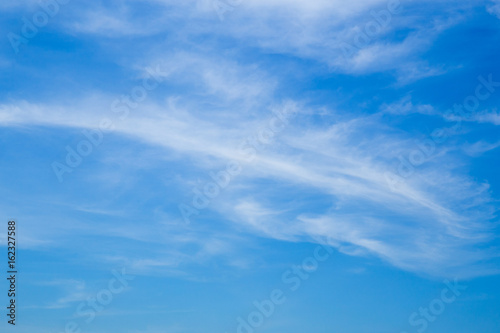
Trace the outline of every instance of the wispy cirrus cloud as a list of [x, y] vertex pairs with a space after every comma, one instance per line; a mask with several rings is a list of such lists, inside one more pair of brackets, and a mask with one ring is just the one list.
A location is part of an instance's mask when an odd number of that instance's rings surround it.
[[490, 4], [487, 7], [488, 12], [492, 14], [498, 16], [496, 17], [500, 18], [500, 2], [497, 0], [490, 0]]
[[[339, 46], [341, 42], [351, 42], [373, 17], [370, 12], [386, 10], [386, 1], [365, 1], [345, 4], [339, 1], [248, 1], [233, 11], [229, 20], [218, 22], [210, 1], [189, 2], [157, 1], [147, 2], [149, 16], [136, 16], [133, 9], [143, 9], [138, 1], [121, 2], [114, 10], [113, 2], [98, 3], [91, 9], [70, 12], [56, 23], [65, 28], [67, 34], [98, 38], [94, 43], [103, 47], [127, 74], [131, 86], [144, 75], [145, 67], [163, 66], [162, 85], [122, 121], [116, 121], [113, 132], [105, 133], [105, 140], [122, 139], [156, 150], [137, 161], [125, 149], [106, 150], [107, 156], [91, 157], [96, 164], [95, 173], [82, 178], [102, 188], [117, 186], [141, 186], [140, 181], [130, 179], [131, 172], [151, 165], [181, 169], [167, 185], [185, 193], [198, 184], [198, 180], [230, 159], [242, 160], [238, 145], [256, 133], [273, 110], [293, 106], [301, 111], [273, 144], [259, 151], [251, 165], [210, 208], [208, 214], [220, 214], [224, 231], [213, 231], [213, 242], [205, 242], [203, 232], [193, 232], [186, 238], [158, 231], [166, 224], [175, 226], [177, 215], [154, 212], [155, 222], [152, 230], [141, 230], [130, 223], [126, 231], [108, 223], [98, 233], [84, 222], [76, 228], [82, 233], [145, 242], [152, 237], [157, 247], [151, 259], [136, 255], [127, 263], [139, 270], [166, 271], [185, 274], [183, 264], [201, 263], [206, 257], [222, 257], [242, 240], [227, 235], [242, 228], [249, 234], [291, 241], [329, 237], [341, 251], [355, 255], [375, 255], [400, 268], [433, 275], [464, 274], [473, 266], [477, 275], [494, 273], [494, 240], [495, 209], [487, 184], [469, 177], [464, 167], [470, 157], [453, 154], [458, 150], [451, 143], [442, 145], [441, 153], [420, 169], [416, 175], [395, 189], [389, 186], [385, 173], [393, 169], [399, 155], [414, 148], [414, 135], [383, 121], [383, 116], [398, 117], [409, 115], [436, 116], [437, 108], [430, 103], [419, 103], [407, 98], [377, 102], [378, 95], [368, 102], [377, 104], [372, 112], [363, 112], [353, 107], [332, 105], [337, 103], [335, 97], [315, 102], [287, 91], [289, 78], [308, 81], [310, 73], [322, 71], [356, 77], [379, 73], [394, 75], [402, 82], [409, 83], [431, 76], [445, 74], [447, 68], [426, 59], [425, 55], [443, 32], [461, 22], [464, 16], [459, 9], [471, 5], [464, 4], [450, 11], [447, 1], [417, 3], [435, 6], [437, 13], [432, 21], [424, 15], [399, 14], [363, 47], [356, 49], [352, 57], [345, 57]], [[0, 107], [0, 124], [5, 128], [48, 127], [55, 129], [95, 129], [102, 118], [115, 116], [111, 104], [119, 95], [110, 91], [87, 88], [70, 98], [58, 90], [57, 98], [5, 100]], [[156, 40], [146, 52], [121, 53], [131, 39], [139, 47], [164, 30], [172, 32]], [[106, 202], [76, 209], [81, 214], [111, 215]], [[474, 121], [496, 124], [495, 113], [476, 113]], [[290, 62], [289, 73], [277, 75], [281, 60]], [[170, 239], [170, 249], [162, 252], [160, 243]], [[195, 248], [182, 255], [187, 243]], [[238, 260], [228, 257], [227, 262], [238, 266]], [[278, 57], [279, 61], [268, 62], [270, 56]], [[255, 61], [253, 54], [263, 55]], [[124, 208], [122, 216], [131, 212]]]
[[[468, 273], [471, 266], [497, 259], [490, 248], [478, 251], [476, 247], [485, 247], [494, 239], [491, 221], [495, 211], [488, 192], [488, 185], [473, 181], [457, 167], [466, 161], [466, 157], [450, 157], [446, 151], [420, 170], [419, 174], [395, 189], [389, 186], [385, 175], [400, 152], [411, 149], [413, 144], [406, 135], [383, 123], [380, 113], [368, 116], [339, 111], [329, 124], [308, 121], [310, 106], [297, 101], [304, 113], [299, 115], [270, 147], [259, 151], [251, 166], [212, 208], [226, 218], [229, 228], [245, 225], [250, 232], [273, 238], [292, 241], [328, 237], [336, 242], [338, 248], [350, 254], [373, 254], [400, 268], [433, 275], [462, 274], [489, 274], [496, 271], [487, 264], [477, 266], [474, 273]], [[125, 136], [160, 149], [167, 155], [183, 161], [195, 161], [196, 169], [206, 174], [215, 167], [230, 159], [242, 159], [237, 147], [241, 140], [255, 132], [266, 112], [260, 109], [262, 102], [254, 103], [251, 97], [263, 95], [272, 100], [273, 86], [259, 78], [266, 74], [254, 74], [253, 80], [244, 80], [250, 71], [248, 67], [234, 64], [219, 72], [212, 62], [184, 55], [168, 63], [177, 65], [165, 77], [166, 83], [179, 80], [197, 92], [197, 102], [176, 103], [153, 100], [143, 104], [125, 121], [118, 123], [112, 135]], [[106, 98], [101, 97], [74, 102], [73, 107], [24, 103], [2, 106], [0, 114], [3, 126], [46, 126], [94, 128], [106, 110]], [[135, 258], [130, 265], [140, 270], [148, 266], [154, 270], [163, 267], [174, 274], [180, 274], [183, 262], [192, 262], [192, 257], [181, 256], [178, 248], [162, 259]], [[211, 256], [220, 256], [231, 243], [219, 243], [202, 245], [199, 252]], [[393, 115], [407, 114], [415, 107], [407, 101], [385, 108]], [[103, 232], [125, 238], [148, 239], [149, 232], [138, 238], [139, 233], [132, 232], [128, 235], [105, 228]], [[223, 103], [224, 108], [211, 106], [213, 112], [208, 116], [201, 107], [206, 100]], [[303, 197], [302, 192], [321, 199], [322, 205]], [[417, 113], [428, 114], [432, 106], [418, 108]], [[193, 179], [184, 179], [184, 186], [192, 186]], [[296, 208], [292, 207], [298, 199], [302, 203]], [[196, 244], [202, 244], [202, 240], [194, 237]], [[188, 74], [181, 78], [176, 71]], [[238, 108], [244, 100], [244, 109]], [[87, 103], [95, 103], [90, 109]], [[228, 221], [237, 222], [234, 226]]]

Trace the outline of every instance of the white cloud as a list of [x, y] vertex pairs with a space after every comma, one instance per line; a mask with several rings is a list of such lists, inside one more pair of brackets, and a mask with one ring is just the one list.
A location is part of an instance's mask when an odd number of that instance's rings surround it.
[[[385, 1], [276, 1], [249, 0], [233, 11], [225, 22], [218, 22], [209, 2], [175, 2], [157, 0], [163, 7], [150, 23], [135, 19], [131, 9], [136, 2], [125, 3], [115, 12], [102, 5], [72, 16], [73, 21], [62, 23], [73, 33], [104, 35], [113, 39], [153, 35], [164, 29], [158, 22], [163, 19], [171, 34], [156, 43], [143, 59], [124, 61], [127, 68], [142, 69], [158, 62], [165, 67], [164, 84], [179, 88], [160, 100], [154, 92], [122, 121], [109, 108], [116, 97], [103, 93], [84, 93], [84, 97], [70, 101], [38, 103], [25, 100], [0, 105], [0, 125], [5, 127], [28, 126], [52, 126], [93, 129], [105, 117], [114, 118], [115, 131], [105, 136], [121, 136], [160, 149], [164, 156], [147, 156], [157, 163], [187, 161], [204, 174], [231, 159], [243, 161], [237, 147], [241, 141], [255, 134], [265, 119], [272, 117], [271, 108], [299, 107], [308, 104], [295, 100], [285, 103], [275, 98], [279, 81], [256, 64], [244, 65], [238, 57], [227, 61], [240, 45], [267, 53], [274, 53], [317, 61], [335, 71], [357, 75], [369, 73], [393, 71], [403, 83], [443, 72], [420, 59], [440, 33], [457, 22], [459, 17], [422, 22], [412, 17], [394, 17], [389, 27], [350, 57], [345, 58], [339, 47], [340, 42], [351, 41], [370, 19], [370, 9], [382, 9]], [[220, 213], [235, 228], [243, 227], [252, 233], [277, 239], [313, 241], [319, 237], [328, 237], [339, 250], [350, 255], [375, 255], [403, 269], [435, 275], [489, 274], [493, 271], [488, 263], [496, 257], [493, 251], [486, 248], [491, 239], [490, 221], [494, 213], [487, 185], [471, 180], [459, 167], [465, 158], [450, 158], [447, 145], [412, 176], [394, 190], [387, 184], [386, 172], [394, 169], [399, 154], [415, 149], [413, 138], [382, 123], [381, 114], [361, 117], [350, 110], [337, 111], [335, 120], [324, 123], [312, 121], [306, 116], [312, 112], [303, 110], [273, 144], [259, 151], [256, 159], [213, 205], [212, 209]], [[113, 227], [107, 225], [98, 231], [104, 235], [142, 242], [149, 240], [157, 245], [168, 236], [172, 249], [154, 251], [154, 257], [145, 259], [139, 256], [106, 258], [146, 272], [160, 272], [188, 276], [181, 265], [201, 263], [210, 257], [231, 253], [243, 239], [214, 232], [210, 241], [205, 240], [206, 230], [185, 232], [184, 236], [170, 232], [142, 231], [132, 225]], [[435, 114], [433, 106], [414, 104], [409, 98], [381, 109], [384, 114], [403, 115], [412, 113]], [[101, 181], [119, 183], [126, 177], [114, 170], [91, 176]], [[102, 163], [128, 164], [131, 157], [110, 151]], [[230, 47], [219, 56], [209, 44], [228, 38]], [[114, 211], [97, 206], [74, 209], [81, 213], [107, 214]], [[478, 114], [476, 121], [497, 123], [497, 113]], [[411, 31], [396, 39], [385, 38], [398, 29]], [[226, 257], [230, 265], [245, 267], [247, 263]], [[206, 45], [198, 45], [194, 42], [202, 35], [208, 36]], [[183, 252], [185, 244], [196, 245], [194, 250]], [[77, 231], [94, 233], [84, 226], [78, 226]], [[182, 179], [187, 188], [196, 180]], [[177, 25], [182, 14], [185, 22]], [[472, 151], [485, 150], [475, 146]]]
[[481, 123], [489, 123], [495, 125], [500, 125], [500, 113], [498, 113], [496, 109], [495, 109], [491, 111], [487, 110], [481, 112], [477, 112], [473, 114], [471, 118], [467, 118], [464, 120], [468, 121], [471, 121]]
[[[244, 0], [230, 12], [225, 13], [226, 20], [219, 22], [211, 0], [178, 2], [167, 0], [150, 1], [155, 10], [146, 17], [135, 15], [139, 1], [127, 1], [112, 5], [96, 5], [92, 8], [82, 8], [71, 15], [71, 20], [61, 23], [66, 32], [73, 34], [83, 33], [106, 36], [115, 39], [163, 34], [166, 38], [155, 42], [154, 48], [162, 53], [171, 52], [172, 48], [191, 48], [202, 37], [211, 39], [215, 44], [226, 40], [232, 50], [242, 46], [259, 48], [263, 51], [316, 61], [320, 64], [328, 66], [330, 71], [353, 74], [364, 74], [393, 70], [401, 83], [407, 83], [421, 78], [442, 74], [445, 70], [440, 67], [434, 68], [417, 58], [426, 52], [441, 33], [458, 22], [461, 16], [447, 9], [447, 0], [429, 2], [424, 0], [417, 3], [435, 7], [435, 20], [423, 20], [410, 15], [416, 7], [416, 3], [408, 4], [401, 1], [401, 7], [405, 10], [404, 15], [397, 13], [390, 15], [388, 23], [379, 24], [380, 31], [369, 37], [366, 45], [356, 45], [356, 39], [360, 34], [366, 36], [366, 26], [380, 20], [375, 13], [386, 12], [391, 1], [381, 0], [368, 0], [352, 2], [319, 0], [315, 1], [277, 0], [272, 1]], [[354, 54], [345, 56], [341, 46], [346, 43], [354, 47]], [[396, 40], [391, 37], [397, 31], [411, 31], [407, 35]], [[471, 6], [465, 3], [454, 6]]]
[[[415, 143], [403, 134], [397, 134], [381, 122], [379, 116], [362, 117], [339, 113], [336, 123], [327, 126], [301, 123], [308, 117], [298, 115], [277, 139], [277, 143], [259, 151], [254, 163], [245, 166], [244, 172], [235, 183], [242, 185], [228, 188], [228, 195], [214, 203], [214, 208], [230, 219], [248, 227], [252, 231], [272, 238], [292, 240], [326, 236], [336, 241], [340, 250], [351, 254], [372, 253], [404, 269], [436, 275], [453, 273], [462, 274], [476, 262], [492, 260], [493, 255], [490, 251], [473, 249], [488, 243], [491, 237], [489, 221], [493, 216], [487, 187], [471, 180], [454, 167], [458, 163], [446, 155], [446, 146], [437, 148], [443, 151], [418, 169], [415, 175], [392, 190], [384, 174], [394, 169], [393, 163], [400, 153], [414, 149]], [[220, 165], [231, 159], [242, 160], [237, 148], [241, 140], [257, 131], [260, 122], [252, 114], [254, 109], [260, 117], [272, 118], [272, 112], [267, 115], [250, 103], [247, 112], [235, 113], [230, 107], [220, 110], [208, 117], [192, 103], [179, 108], [172, 108], [170, 103], [159, 105], [152, 101], [143, 104], [124, 121], [116, 123], [115, 135], [123, 135], [164, 149], [166, 155], [175, 153], [178, 157], [197, 161], [198, 168], [207, 174], [215, 164], [209, 160], [220, 161]], [[70, 108], [57, 105], [37, 105], [24, 102], [13, 105], [3, 105], [0, 109], [0, 117], [4, 126], [46, 125], [93, 128], [107, 111], [101, 95], [77, 102]], [[160, 260], [135, 258], [131, 266], [176, 271], [179, 263], [193, 261], [176, 250]], [[319, 210], [306, 200], [293, 210], [289, 195], [295, 192], [299, 197], [304, 191], [330, 200]], [[218, 255], [227, 251], [228, 242], [218, 242], [202, 245], [199, 238], [194, 237], [202, 249], [193, 258]], [[127, 229], [129, 234], [103, 227], [103, 232], [127, 238], [147, 239], [147, 235]], [[224, 89], [218, 98], [239, 106], [238, 95], [231, 89]], [[235, 84], [246, 81], [236, 79], [233, 75], [246, 75], [244, 70], [217, 72]], [[402, 101], [401, 109], [395, 113], [408, 113], [415, 107], [408, 101]], [[274, 192], [259, 183], [257, 179], [273, 182], [277, 186]], [[483, 266], [474, 272], [479, 275], [491, 272]], [[209, 80], [203, 89], [213, 92], [213, 81]], [[428, 106], [416, 111], [426, 113], [433, 108]], [[234, 120], [231, 127], [224, 120], [226, 116]], [[202, 73], [209, 62], [196, 69]], [[175, 74], [169, 79], [177, 80]], [[280, 190], [285, 185], [289, 190]], [[318, 211], [314, 215], [307, 211]]]
[[27, 308], [55, 309], [60, 309], [73, 307], [76, 302], [81, 302], [87, 300], [92, 294], [89, 289], [86, 285], [84, 281], [71, 279], [59, 279], [57, 280], [42, 282], [37, 282], [36, 284], [46, 287], [57, 288], [61, 290], [64, 295], [53, 301], [43, 305], [38, 304], [36, 305], [27, 306]]
[[468, 144], [464, 145], [464, 151], [468, 154], [475, 157], [481, 155], [486, 152], [493, 150], [499, 147], [500, 147], [500, 140], [499, 142], [491, 143], [483, 141], [478, 141], [472, 144]]
[[487, 6], [487, 9], [489, 13], [496, 16], [500, 19], [500, 1], [498, 0], [490, 0], [491, 4]]

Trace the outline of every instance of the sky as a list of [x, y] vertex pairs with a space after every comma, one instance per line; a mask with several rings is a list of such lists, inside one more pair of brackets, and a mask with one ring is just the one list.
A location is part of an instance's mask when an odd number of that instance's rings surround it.
[[[1, 281], [2, 332], [248, 333], [260, 332], [369, 333], [497, 333], [500, 328], [500, 233], [498, 213], [500, 194], [500, 110], [500, 1], [400, 0], [108, 0], [85, 2], [75, 0], [7, 1], [0, 3], [0, 172], [1, 252], [7, 252], [7, 220], [17, 221], [17, 265], [16, 328], [6, 321], [8, 280]], [[1, 269], [7, 277], [6, 258]]]

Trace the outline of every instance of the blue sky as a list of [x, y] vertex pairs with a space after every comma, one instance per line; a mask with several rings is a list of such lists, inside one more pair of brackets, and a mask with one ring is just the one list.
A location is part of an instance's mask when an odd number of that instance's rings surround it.
[[[15, 328], [1, 320], [2, 332], [119, 332], [142, 333], [177, 332], [308, 332], [385, 333], [498, 332], [500, 325], [499, 199], [500, 95], [500, 1], [274, 0], [203, 0], [41, 1], [24, 0], [1, 3], [0, 80], [0, 182], [2, 220], [18, 220], [18, 323]], [[273, 305], [269, 316], [253, 303]], [[102, 299], [92, 308], [92, 299]], [[0, 287], [7, 290], [5, 278]]]

